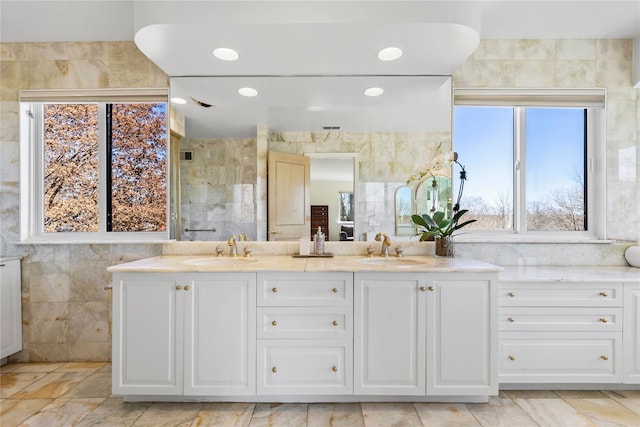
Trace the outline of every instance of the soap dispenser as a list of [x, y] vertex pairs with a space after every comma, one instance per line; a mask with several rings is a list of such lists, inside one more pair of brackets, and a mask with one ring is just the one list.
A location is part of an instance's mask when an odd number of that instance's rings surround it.
[[323, 234], [320, 226], [318, 226], [318, 229], [316, 234], [314, 237], [314, 251], [316, 255], [323, 255], [324, 253], [324, 249], [325, 235]]

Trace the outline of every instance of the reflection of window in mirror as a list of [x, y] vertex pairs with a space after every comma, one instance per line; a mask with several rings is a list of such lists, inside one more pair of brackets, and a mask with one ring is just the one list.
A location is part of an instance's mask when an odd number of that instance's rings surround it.
[[411, 187], [406, 186], [401, 186], [396, 190], [395, 197], [395, 213], [396, 235], [399, 236], [409, 236], [414, 235], [414, 227], [411, 221], [411, 216], [413, 213], [413, 200]]
[[354, 196], [353, 192], [339, 192], [339, 203], [340, 209], [339, 218], [340, 222], [354, 222]]
[[418, 214], [427, 214], [432, 215], [437, 211], [441, 211], [445, 212], [445, 217], [449, 218], [451, 216], [452, 188], [451, 180], [447, 177], [443, 176], [431, 176], [423, 180], [416, 189], [416, 205]]

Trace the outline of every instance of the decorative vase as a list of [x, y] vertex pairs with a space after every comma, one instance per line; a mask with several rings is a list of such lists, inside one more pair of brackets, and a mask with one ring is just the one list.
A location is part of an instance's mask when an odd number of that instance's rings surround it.
[[454, 257], [454, 242], [452, 236], [447, 236], [445, 237], [435, 237], [435, 255], [438, 257]]

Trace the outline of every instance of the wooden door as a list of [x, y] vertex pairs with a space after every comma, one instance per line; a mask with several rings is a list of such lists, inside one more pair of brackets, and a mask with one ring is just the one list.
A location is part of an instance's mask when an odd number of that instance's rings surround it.
[[310, 220], [310, 158], [299, 155], [270, 151], [268, 155], [268, 240], [272, 241], [283, 240], [296, 240], [309, 234]]

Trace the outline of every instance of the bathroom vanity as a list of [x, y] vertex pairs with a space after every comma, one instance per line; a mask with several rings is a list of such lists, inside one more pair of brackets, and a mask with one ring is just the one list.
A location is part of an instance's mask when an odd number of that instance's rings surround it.
[[222, 257], [195, 255], [166, 255], [110, 267], [113, 277], [113, 393], [129, 400], [185, 400], [290, 402], [419, 401], [452, 401], [483, 402], [498, 392], [498, 275], [500, 267], [476, 261], [425, 256], [389, 257], [338, 256], [331, 258], [295, 258], [290, 256]]

